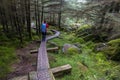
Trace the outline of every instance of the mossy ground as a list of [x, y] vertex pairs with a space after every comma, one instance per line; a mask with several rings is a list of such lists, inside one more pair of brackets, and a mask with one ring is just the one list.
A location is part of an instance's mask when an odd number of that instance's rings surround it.
[[9, 40], [6, 36], [2, 34], [0, 37], [0, 43], [1, 41], [0, 46], [0, 78], [3, 77], [5, 77], [7, 73], [9, 73], [11, 70], [10, 65], [11, 67], [11, 64], [15, 62], [17, 60], [16, 57], [15, 52], [15, 48], [17, 44], [16, 45], [17, 41], [18, 40], [14, 41], [16, 40], [13, 41]]
[[[72, 66], [72, 70], [71, 74], [62, 76], [63, 77], [57, 77], [56, 80], [120, 80], [119, 73], [120, 75], [120, 64], [116, 62], [109, 60], [106, 59], [106, 55], [104, 53], [100, 52], [95, 52], [93, 51], [95, 42], [94, 44], [92, 41], [87, 42], [85, 41], [81, 38], [77, 38], [75, 34], [70, 32], [70, 33], [65, 32], [61, 32], [61, 34], [59, 38], [56, 38], [52, 40], [49, 41], [57, 44], [60, 48], [60, 49], [57, 54], [52, 52], [48, 54], [54, 58], [53, 60], [50, 60], [50, 64], [51, 68], [64, 65], [66, 64], [70, 64]], [[9, 39], [3, 35], [4, 36], [0, 36], [0, 42], [2, 42], [0, 46], [0, 71], [2, 71], [2, 73], [0, 73], [0, 78], [2, 75], [2, 77], [4, 76], [11, 71], [11, 68], [9, 67], [16, 59], [15, 50], [18, 45], [19, 47], [19, 40], [17, 39]], [[76, 44], [77, 44], [82, 51], [80, 53], [74, 54], [68, 54], [70, 53], [64, 54], [62, 51], [62, 47], [65, 43]], [[37, 36], [33, 36], [33, 40], [39, 39], [41, 38]], [[23, 42], [27, 45], [30, 40]], [[48, 45], [48, 47], [51, 47], [51, 45]], [[35, 35], [35, 31], [34, 34], [32, 35]], [[111, 43], [110, 41], [109, 43]]]
[[[0, 79], [1, 80], [1, 78], [3, 78], [7, 76], [7, 74], [15, 70], [12, 69], [12, 66], [13, 64], [18, 62], [19, 60], [17, 58], [16, 49], [18, 49], [24, 47], [29, 44], [31, 40], [30, 40], [26, 37], [24, 37], [24, 39], [23, 43], [20, 43], [20, 40], [17, 38], [8, 36], [11, 38], [8, 38], [4, 33], [0, 32]], [[33, 40], [36, 40], [41, 38], [39, 36], [35, 36], [35, 31], [32, 31], [33, 35], [32, 33], [33, 37], [32, 36]]]
[[[93, 51], [94, 45], [95, 43], [88, 41], [90, 42], [86, 42], [81, 38], [76, 38], [76, 37], [72, 32], [72, 34], [61, 32], [60, 38], [56, 38], [50, 41], [56, 43], [57, 45], [62, 47], [65, 43], [69, 43], [73, 44], [76, 43], [80, 45], [82, 50], [82, 52], [78, 54], [72, 54], [72, 55], [68, 53], [69, 54], [66, 54], [62, 53], [61, 48], [58, 53], [50, 53], [48, 54], [56, 59], [50, 61], [50, 65], [53, 69], [53, 67], [61, 66], [66, 64], [70, 64], [72, 66], [72, 70], [71, 74], [67, 75], [62, 76], [64, 77], [59, 77], [55, 79], [58, 80], [119, 80], [120, 78], [119, 76], [120, 72], [119, 70], [120, 66], [118, 63], [111, 61], [106, 59], [106, 55], [105, 55], [101, 52], [97, 52], [97, 53]], [[48, 47], [50, 47], [49, 45]]]

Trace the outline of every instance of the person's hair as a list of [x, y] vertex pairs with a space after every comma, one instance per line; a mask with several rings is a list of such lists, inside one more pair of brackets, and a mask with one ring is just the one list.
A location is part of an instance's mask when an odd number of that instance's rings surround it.
[[43, 22], [46, 23], [46, 21]]

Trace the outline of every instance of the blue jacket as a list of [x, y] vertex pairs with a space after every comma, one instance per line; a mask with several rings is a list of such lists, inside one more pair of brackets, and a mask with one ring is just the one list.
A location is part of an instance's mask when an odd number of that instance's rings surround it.
[[44, 22], [41, 27], [41, 31], [44, 32], [46, 32], [46, 24]]

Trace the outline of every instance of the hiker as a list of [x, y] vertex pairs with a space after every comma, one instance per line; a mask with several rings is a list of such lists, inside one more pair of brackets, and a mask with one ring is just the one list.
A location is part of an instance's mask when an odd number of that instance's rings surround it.
[[36, 29], [35, 22], [34, 21], [34, 17], [32, 18], [31, 27], [32, 29]]
[[46, 37], [46, 30], [47, 26], [46, 21], [44, 21], [41, 26], [42, 37], [42, 41], [45, 41]]
[[31, 22], [31, 27], [32, 29], [36, 29], [35, 24], [34, 22]]

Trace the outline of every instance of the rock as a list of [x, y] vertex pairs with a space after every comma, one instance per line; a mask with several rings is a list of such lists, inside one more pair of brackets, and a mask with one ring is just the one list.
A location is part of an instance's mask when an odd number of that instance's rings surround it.
[[118, 34], [114, 34], [108, 38], [108, 40], [112, 40], [120, 38], [120, 33], [116, 33]]
[[103, 51], [104, 53], [108, 55], [109, 59], [115, 60], [116, 61], [120, 61], [120, 39], [114, 39], [116, 40], [112, 40], [108, 42], [108, 47], [106, 47]]
[[88, 71], [88, 70], [87, 66], [86, 66], [80, 62], [77, 63], [79, 67], [83, 74], [84, 73]]
[[78, 42], [74, 44], [76, 47], [82, 48], [81, 44]]
[[63, 53], [74, 53], [72, 52], [76, 53], [79, 53], [80, 51], [80, 49], [74, 45], [70, 44], [64, 44], [63, 49], [62, 48]]
[[104, 50], [107, 46], [107, 44], [105, 43], [100, 43], [96, 44], [96, 45], [94, 49], [96, 51], [100, 51]]
[[36, 80], [36, 75], [38, 74], [34, 71], [30, 72], [29, 71], [28, 80]]

